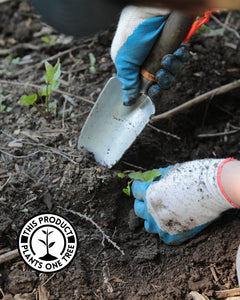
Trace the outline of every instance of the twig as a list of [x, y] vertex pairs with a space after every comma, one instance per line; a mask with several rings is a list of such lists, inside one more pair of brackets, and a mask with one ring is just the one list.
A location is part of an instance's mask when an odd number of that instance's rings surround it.
[[221, 136], [230, 135], [235, 133], [239, 131], [240, 130], [230, 130], [232, 131], [220, 132], [216, 133], [200, 134], [197, 135], [198, 138], [208, 138]]
[[[74, 95], [70, 93], [60, 90], [56, 89], [58, 90], [54, 90], [53, 92], [75, 98], [91, 104], [95, 104], [94, 102], [83, 97], [76, 95]], [[27, 84], [23, 82], [10, 81], [6, 80], [0, 80], [0, 83], [5, 84], [11, 85], [24, 86]], [[42, 87], [39, 85], [34, 84], [30, 84], [27, 86], [32, 87], [38, 89]]]
[[14, 249], [16, 250], [13, 250], [4, 254], [0, 255], [0, 264], [4, 263], [15, 258], [19, 256], [19, 254], [18, 249]]
[[127, 161], [122, 161], [123, 163], [131, 167], [133, 167], [142, 171], [147, 171], [147, 169], [141, 167], [133, 164], [131, 163], [125, 162]]
[[5, 55], [13, 53], [15, 50], [20, 49], [28, 49], [36, 51], [41, 49], [40, 48], [40, 47], [33, 44], [27, 43], [22, 43], [18, 44], [8, 49], [0, 49], [0, 55]]
[[180, 140], [182, 139], [178, 136], [165, 131], [155, 127], [156, 126], [150, 125], [152, 124], [147, 124], [147, 126], [156, 131], [165, 135], [169, 136], [178, 140]]
[[10, 153], [4, 151], [0, 149], [0, 152], [9, 156], [20, 159], [22, 158], [26, 158], [34, 155], [40, 152], [42, 151], [36, 151], [27, 155], [21, 156], [16, 156]]
[[220, 20], [213, 15], [211, 15], [211, 17], [215, 22], [221, 26], [226, 30], [230, 31], [231, 32], [239, 39], [240, 39], [240, 35], [237, 31], [226, 24], [221, 22]]
[[216, 298], [218, 299], [225, 298], [229, 297], [240, 296], [240, 288], [233, 288], [235, 289], [226, 290], [216, 291]]
[[201, 95], [194, 98], [170, 110], [164, 113], [158, 115], [151, 118], [151, 121], [154, 122], [165, 119], [168, 119], [172, 117], [176, 114], [181, 112], [205, 100], [211, 97], [225, 93], [236, 88], [240, 87], [240, 80], [237, 80], [227, 84], [219, 87]]
[[53, 273], [42, 285], [43, 286], [45, 286], [56, 274], [57, 273]]
[[8, 183], [9, 183], [12, 178], [11, 174], [8, 179], [6, 181], [1, 187], [0, 185], [0, 190], [1, 192]]
[[58, 53], [52, 56], [47, 58], [36, 64], [32, 66], [27, 67], [17, 72], [15, 75], [17, 75], [17, 76], [30, 70], [34, 67], [37, 68], [41, 67], [46, 61], [50, 61], [60, 57], [72, 51], [76, 50], [80, 48], [82, 48], [82, 46], [76, 46], [78, 47], [71, 48], [64, 51]]
[[78, 212], [71, 210], [63, 208], [59, 206], [57, 207], [60, 208], [60, 209], [73, 214], [79, 216], [79, 217], [92, 223], [100, 232], [103, 236], [104, 240], [105, 239], [111, 244], [123, 255], [125, 255], [124, 251], [113, 241], [111, 240], [109, 236], [105, 234], [103, 230], [102, 230], [98, 224], [89, 217], [84, 214], [82, 214], [79, 212]]
[[5, 295], [1, 287], [0, 290], [0, 291], [3, 297], [5, 298]]
[[218, 282], [218, 278], [215, 270], [213, 266], [210, 266], [210, 269], [212, 273], [213, 277], [216, 282]]

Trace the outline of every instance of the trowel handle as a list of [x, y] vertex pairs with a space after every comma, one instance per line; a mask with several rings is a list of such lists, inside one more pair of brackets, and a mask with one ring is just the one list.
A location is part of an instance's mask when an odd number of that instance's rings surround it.
[[151, 51], [141, 68], [145, 70], [154, 75], [159, 70], [161, 65], [161, 61], [164, 55], [168, 54], [172, 54], [176, 50], [177, 50], [189, 31], [193, 22], [194, 22], [196, 16], [185, 15], [182, 13], [174, 11], [169, 16], [165, 24], [163, 29], [160, 34]]

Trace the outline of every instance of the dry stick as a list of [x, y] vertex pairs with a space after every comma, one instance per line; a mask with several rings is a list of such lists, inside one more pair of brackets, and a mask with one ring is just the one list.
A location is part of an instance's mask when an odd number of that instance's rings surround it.
[[240, 80], [237, 80], [227, 84], [219, 87], [201, 95], [194, 98], [166, 112], [151, 118], [151, 122], [154, 122], [165, 119], [168, 119], [172, 117], [176, 114], [181, 112], [205, 100], [211, 97], [225, 93], [236, 88], [240, 87]]
[[199, 134], [196, 136], [199, 138], [206, 138], [217, 137], [222, 136], [231, 135], [239, 131], [240, 130], [230, 130], [232, 131], [221, 132], [215, 133]]
[[240, 296], [240, 288], [233, 288], [235, 289], [226, 290], [216, 291], [216, 298], [218, 299], [225, 298], [229, 297]]
[[[91, 104], [95, 104], [94, 102], [83, 97], [71, 94], [71, 93], [66, 92], [56, 89], [58, 90], [54, 90], [53, 92], [58, 93], [64, 95], [66, 95], [70, 97], [76, 98]], [[27, 84], [23, 82], [10, 81], [6, 80], [0, 80], [0, 85], [1, 83], [4, 84], [13, 85], [24, 86]], [[34, 84], [30, 84], [27, 86], [36, 88], [38, 89], [42, 87], [41, 86]]]
[[221, 26], [226, 30], [230, 31], [230, 32], [234, 33], [237, 38], [240, 39], [240, 35], [237, 31], [226, 24], [221, 22], [219, 19], [212, 15], [211, 16], [211, 17], [215, 22]]
[[169, 136], [178, 140], [180, 140], [182, 139], [178, 136], [165, 131], [155, 127], [155, 126], [150, 125], [152, 124], [147, 124], [147, 126], [156, 131], [165, 135]]
[[19, 75], [26, 72], [30, 70], [34, 67], [37, 68], [41, 67], [46, 61], [50, 61], [60, 57], [61, 56], [62, 56], [70, 52], [78, 49], [82, 47], [83, 46], [76, 46], [78, 47], [71, 48], [64, 51], [58, 53], [52, 56], [47, 58], [36, 64], [31, 66], [29, 66], [17, 72], [15, 75]]
[[19, 256], [19, 254], [18, 249], [14, 249], [16, 250], [13, 250], [9, 252], [5, 253], [1, 255], [0, 256], [0, 264], [4, 263], [15, 258]]
[[79, 213], [81, 212], [72, 211], [74, 210], [65, 209], [59, 206], [58, 207], [58, 208], [67, 212], [69, 212], [78, 216], [81, 218], [90, 222], [98, 229], [103, 236], [103, 238], [107, 240], [110, 243], [123, 255], [125, 255], [124, 251], [113, 241], [111, 240], [109, 236], [105, 234], [103, 230], [102, 230], [98, 224], [89, 217], [84, 214]]
[[40, 47], [33, 44], [27, 43], [20, 43], [22, 44], [18, 44], [10, 48], [6, 49], [0, 49], [0, 55], [5, 55], [13, 53], [13, 51], [17, 50], [18, 49], [28, 49], [36, 51], [41, 49], [40, 48]]

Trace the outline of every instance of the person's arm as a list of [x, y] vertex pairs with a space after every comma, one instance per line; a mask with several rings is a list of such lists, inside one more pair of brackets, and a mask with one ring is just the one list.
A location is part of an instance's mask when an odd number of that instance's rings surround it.
[[145, 220], [145, 229], [149, 232], [159, 234], [165, 243], [177, 245], [191, 238], [201, 231], [217, 218], [225, 211], [231, 208], [240, 208], [240, 194], [239, 190], [240, 166], [240, 162], [229, 158], [231, 159], [206, 159], [187, 162], [159, 170], [163, 172], [159, 180], [152, 182], [145, 182], [135, 181], [132, 186], [132, 191], [135, 198], [134, 208], [137, 215]]

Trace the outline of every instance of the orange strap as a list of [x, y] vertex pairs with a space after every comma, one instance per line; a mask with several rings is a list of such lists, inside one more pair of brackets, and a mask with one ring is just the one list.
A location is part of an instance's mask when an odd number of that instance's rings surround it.
[[[207, 11], [204, 13], [204, 16], [196, 20], [193, 24], [190, 30], [187, 35], [183, 41], [183, 43], [187, 43], [191, 37], [191, 36], [195, 34], [196, 32], [201, 26], [209, 21], [212, 13], [214, 12], [218, 12], [220, 11], [216, 9], [212, 9]], [[150, 81], [155, 81], [155, 75], [154, 75], [150, 73], [146, 70], [145, 69], [141, 69], [140, 74], [141, 72], [141, 75]]]
[[216, 9], [212, 9], [207, 11], [206, 11], [203, 17], [200, 18], [194, 22], [190, 30], [187, 35], [183, 41], [183, 43], [187, 43], [191, 37], [191, 36], [195, 34], [196, 32], [201, 26], [209, 21], [212, 13], [214, 12], [218, 12], [220, 11]]

